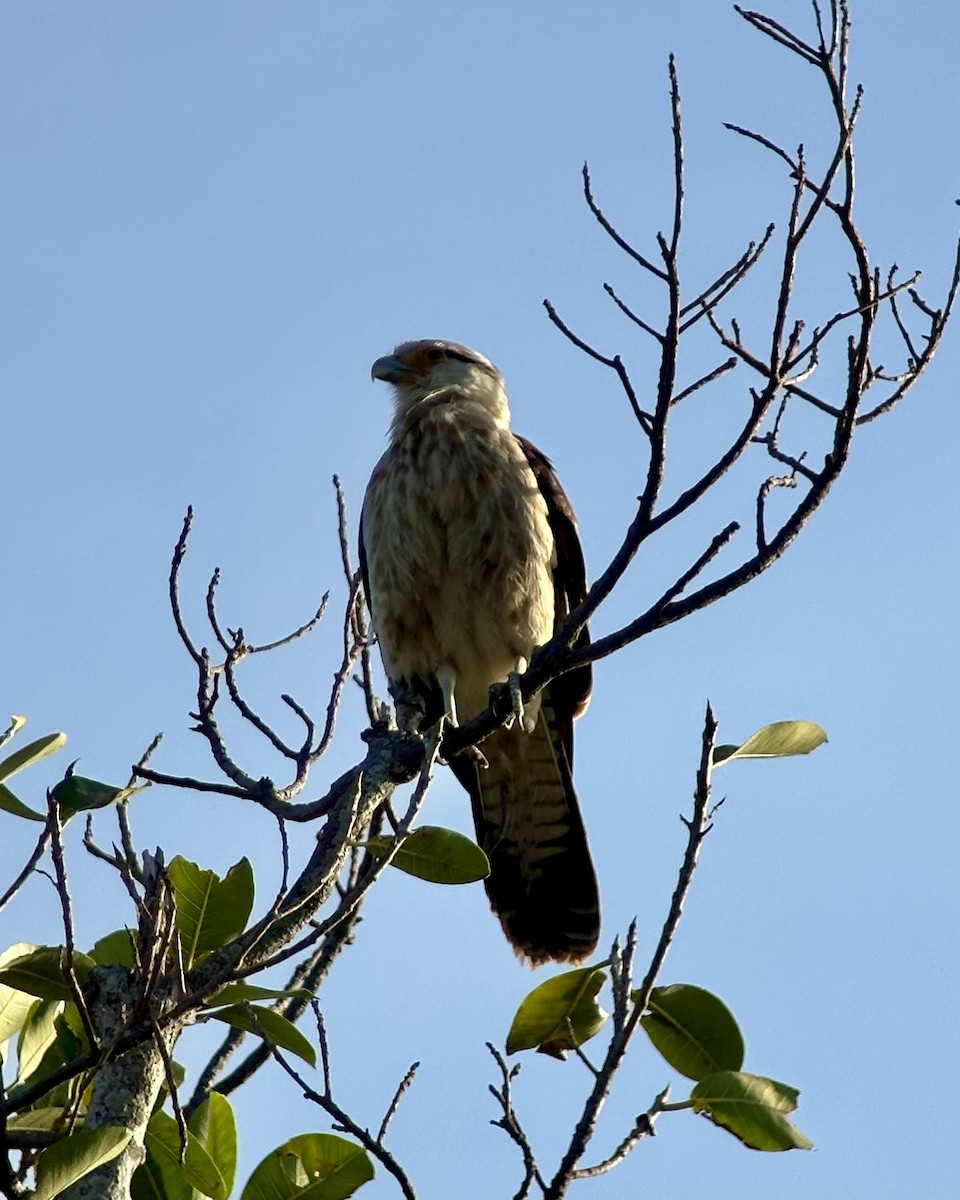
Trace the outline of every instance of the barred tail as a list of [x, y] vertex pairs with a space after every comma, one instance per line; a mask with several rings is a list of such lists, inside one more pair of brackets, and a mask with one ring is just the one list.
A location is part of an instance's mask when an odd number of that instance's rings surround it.
[[518, 956], [536, 965], [549, 960], [579, 962], [593, 952], [598, 941], [600, 916], [597, 885], [568, 762], [548, 694], [544, 693], [537, 726], [529, 735], [517, 725], [497, 731], [480, 747], [490, 766], [482, 770], [461, 756], [451, 761], [455, 772], [471, 795], [477, 838], [492, 864], [486, 885], [489, 900]]

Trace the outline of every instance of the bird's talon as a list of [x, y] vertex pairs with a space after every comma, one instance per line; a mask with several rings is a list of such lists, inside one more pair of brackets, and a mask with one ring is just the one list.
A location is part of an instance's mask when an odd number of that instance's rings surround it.
[[508, 676], [507, 680], [511, 702], [511, 706], [515, 717], [522, 726], [524, 718], [524, 708], [520, 685], [520, 673], [517, 671], [512, 671]]
[[489, 769], [489, 762], [478, 746], [469, 746], [462, 753], [468, 758], [481, 770], [485, 770]]

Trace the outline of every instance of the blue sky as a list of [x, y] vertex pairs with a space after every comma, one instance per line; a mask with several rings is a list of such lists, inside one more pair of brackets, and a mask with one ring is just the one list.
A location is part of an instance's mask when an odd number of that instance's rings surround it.
[[[814, 77], [713, 0], [463, 6], [244, 2], [56, 5], [41, 0], [0, 9], [0, 432], [5, 573], [0, 712], [25, 712], [32, 735], [63, 728], [84, 774], [119, 782], [158, 728], [167, 733], [157, 766], [208, 775], [203, 746], [188, 731], [193, 680], [166, 607], [166, 569], [187, 503], [197, 510], [184, 594], [198, 628], [209, 570], [221, 565], [223, 618], [263, 642], [301, 622], [330, 588], [331, 620], [306, 643], [248, 667], [248, 687], [266, 714], [283, 723], [282, 691], [320, 712], [338, 658], [342, 601], [331, 474], [340, 473], [354, 519], [389, 419], [386, 389], [369, 381], [369, 363], [401, 339], [439, 336], [473, 344], [503, 368], [518, 428], [551, 455], [578, 511], [591, 575], [598, 574], [621, 538], [644, 474], [643, 440], [613, 379], [562, 340], [539, 306], [547, 295], [581, 334], [627, 361], [642, 395], [654, 387], [653, 354], [602, 295], [604, 280], [655, 317], [656, 294], [592, 223], [578, 190], [586, 158], [603, 208], [649, 254], [671, 211], [666, 54], [678, 55], [687, 141], [688, 236], [683, 254], [691, 291], [785, 213], [790, 188], [772, 159], [722, 129], [724, 119], [753, 126], [823, 162], [830, 125]], [[780, 717], [819, 720], [831, 741], [808, 760], [730, 767], [716, 779], [726, 796], [662, 981], [699, 983], [725, 998], [745, 1031], [748, 1069], [801, 1087], [797, 1124], [817, 1143], [815, 1154], [756, 1155], [690, 1114], [669, 1114], [621, 1170], [574, 1191], [584, 1197], [941, 1197], [957, 1186], [953, 1094], [960, 1053], [957, 1025], [956, 666], [958, 339], [955, 330], [907, 403], [860, 433], [849, 468], [787, 558], [749, 589], [599, 665], [592, 708], [578, 727], [577, 779], [602, 888], [606, 942], [638, 914], [642, 944], [653, 945], [674, 884], [707, 697], [731, 742]], [[505, 1195], [519, 1172], [485, 1086], [495, 1078], [483, 1042], [503, 1040], [517, 1002], [538, 979], [516, 964], [478, 888], [440, 891], [397, 874], [380, 887], [323, 997], [340, 1103], [374, 1127], [410, 1061], [424, 1064], [393, 1125], [393, 1146], [424, 1197]], [[926, 296], [936, 302], [949, 281], [960, 179], [955, 55], [960, 19], [946, 0], [923, 5], [924, 18], [889, 0], [855, 3], [852, 76], [867, 88], [860, 133], [858, 220], [879, 266], [923, 267]], [[272, 822], [229, 802], [153, 789], [133, 806], [137, 840], [222, 870], [246, 853], [254, 862], [264, 903], [277, 882]], [[696, 519], [649, 548], [594, 623], [602, 634], [638, 613], [731, 516], [749, 517], [748, 492], [730, 486]], [[515, 1101], [548, 1170], [589, 1082], [581, 1067], [537, 1058], [523, 1066]], [[237, 1099], [246, 1169], [286, 1136], [328, 1125], [276, 1072]], [[667, 491], [679, 491], [753, 381], [741, 370], [678, 424]], [[639, 1043], [604, 1113], [595, 1158], [609, 1151], [672, 1073]], [[84, 943], [130, 919], [119, 886], [82, 854], [75, 831], [70, 866]], [[844, 304], [845, 267], [829, 237], [818, 242], [798, 287], [812, 323]], [[57, 939], [56, 909], [41, 879], [0, 921], [1, 941]], [[353, 698], [311, 795], [362, 754], [360, 704]], [[425, 813], [429, 822], [468, 828], [465, 797], [441, 776]], [[771, 272], [725, 311], [759, 330]], [[31, 830], [7, 821], [0, 849], [3, 877], [26, 856]], [[279, 769], [263, 748], [237, 731], [237, 754], [255, 775]], [[810, 34], [812, 14], [802, 0], [780, 0], [771, 14]], [[691, 348], [689, 378], [724, 357], [704, 339]], [[209, 1041], [201, 1030], [182, 1042], [180, 1058], [195, 1066]], [[382, 1176], [368, 1194], [395, 1195]]]

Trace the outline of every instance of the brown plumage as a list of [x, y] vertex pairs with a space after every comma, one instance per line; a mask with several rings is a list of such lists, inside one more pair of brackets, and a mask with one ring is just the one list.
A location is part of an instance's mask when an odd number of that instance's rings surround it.
[[[510, 431], [507, 399], [498, 370], [479, 353], [452, 342], [422, 341], [405, 343], [373, 365], [373, 377], [393, 384], [395, 409], [388, 449], [373, 472], [364, 500], [360, 539], [361, 568], [374, 626], [401, 724], [425, 726], [444, 715], [464, 723], [487, 708], [489, 687], [526, 668], [534, 649], [549, 640], [557, 625], [585, 594], [584, 566], [572, 510], [548, 460], [532, 444]], [[449, 764], [471, 798], [478, 840], [491, 861], [486, 892], [516, 953], [533, 964], [549, 960], [578, 962], [595, 949], [599, 926], [597, 888], [571, 776], [573, 719], [585, 709], [592, 679], [588, 665], [563, 675], [526, 704], [523, 721], [497, 731], [481, 747], [489, 767], [463, 754]]]

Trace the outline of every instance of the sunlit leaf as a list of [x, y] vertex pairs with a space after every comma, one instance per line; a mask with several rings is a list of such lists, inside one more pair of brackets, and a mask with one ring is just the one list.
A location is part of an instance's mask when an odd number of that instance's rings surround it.
[[744, 1048], [742, 1036], [735, 1020], [727, 1007], [712, 993], [693, 985], [678, 984], [652, 989], [647, 1013], [641, 1019], [641, 1023], [654, 1045], [669, 1064], [682, 1074], [694, 1080], [722, 1071], [738, 1071], [743, 1062]]
[[[147, 1128], [145, 1140], [149, 1166], [147, 1174], [160, 1181], [163, 1200], [192, 1200], [192, 1189], [215, 1200], [227, 1200], [229, 1189], [221, 1173], [200, 1141], [188, 1131], [184, 1153], [181, 1143], [180, 1130], [174, 1118], [160, 1109], [153, 1114]], [[142, 1192], [142, 1184], [137, 1190]]]
[[56, 1038], [56, 1020], [62, 1009], [64, 1002], [56, 1000], [36, 1000], [20, 1031], [17, 1050], [18, 1060], [18, 1080], [26, 1080], [39, 1067], [47, 1050]]
[[6, 1126], [8, 1130], [14, 1130], [27, 1133], [52, 1132], [66, 1128], [67, 1112], [61, 1107], [42, 1107], [28, 1110], [22, 1113], [11, 1116], [7, 1119]]
[[265, 1037], [271, 1044], [295, 1054], [312, 1066], [316, 1064], [316, 1052], [311, 1044], [292, 1022], [270, 1009], [244, 1004], [217, 1009], [211, 1013], [212, 1017], [225, 1022], [238, 1029]]
[[[49, 1075], [89, 1050], [89, 1046], [75, 1003], [66, 1000], [61, 1013], [55, 1019], [55, 1038], [48, 1046], [39, 1065], [29, 1079], [10, 1088], [7, 1098], [13, 1107], [19, 1107], [21, 1093], [28, 1088], [32, 1088]], [[63, 1107], [72, 1106], [86, 1081], [83, 1076], [76, 1076], [52, 1088], [44, 1095], [42, 1103], [46, 1107]], [[82, 1117], [84, 1106], [82, 1102], [77, 1115]]]
[[[69, 1000], [73, 997], [64, 971], [65, 950], [61, 947], [40, 947], [23, 956], [6, 963], [0, 968], [0, 983], [44, 999]], [[82, 984], [95, 964], [91, 958], [80, 952], [73, 952], [73, 967], [78, 981]]]
[[254, 883], [252, 867], [246, 858], [240, 860], [221, 881], [214, 871], [202, 869], [196, 864], [178, 856], [169, 864], [168, 872], [174, 891], [177, 927], [181, 937], [185, 966], [190, 967], [203, 955], [234, 940], [244, 929], [252, 908], [254, 896]]
[[819, 725], [805, 720], [776, 722], [765, 726], [753, 734], [741, 745], [722, 745], [715, 747], [713, 757], [714, 767], [734, 759], [784, 757], [808, 754], [827, 741], [827, 734]]
[[725, 1071], [706, 1077], [696, 1084], [691, 1094], [694, 1110], [705, 1114], [711, 1121], [730, 1132], [750, 1148], [761, 1151], [782, 1151], [796, 1148], [813, 1149], [812, 1144], [785, 1116], [795, 1110], [799, 1091], [788, 1085], [766, 1078], [741, 1072]]
[[[485, 854], [473, 840], [453, 830], [434, 826], [422, 826], [403, 837], [390, 865], [414, 876], [437, 884], [465, 884], [480, 881], [490, 873], [490, 864]], [[366, 844], [371, 853], [381, 857], [389, 853], [397, 840], [391, 836], [380, 836], [369, 839]]]
[[[35, 1001], [34, 995], [0, 981], [0, 1045], [20, 1029]], [[35, 945], [28, 943], [17, 943], [0, 954], [0, 977], [4, 967], [14, 961], [20, 959], [36, 950]]]
[[20, 748], [0, 762], [0, 781], [6, 780], [19, 771], [56, 752], [66, 744], [67, 735], [61, 732], [44, 736]]
[[[74, 1003], [59, 1001], [36, 1001], [35, 1006], [44, 1005], [63, 1010], [55, 1013], [52, 1025], [52, 1037], [43, 1037], [45, 1030], [42, 1017], [40, 1027], [30, 1033], [45, 1043], [36, 1056], [27, 1042], [25, 1055], [21, 1046], [20, 1062], [17, 1085], [10, 1089], [10, 1098], [15, 1101], [22, 1089], [35, 1086], [50, 1074], [90, 1048], [84, 1033], [76, 1034], [70, 1024], [69, 1014], [73, 1014], [76, 1025], [81, 1023]], [[42, 1101], [45, 1106], [66, 1105], [75, 1094], [81, 1080], [76, 1078], [47, 1093]], [[28, 1023], [24, 1030], [31, 1029]]]
[[0, 746], [4, 745], [10, 739], [26, 724], [26, 717], [19, 714], [13, 714], [10, 718], [10, 722], [6, 730], [0, 736]]
[[332, 1134], [314, 1133], [294, 1137], [267, 1155], [256, 1168], [243, 1189], [240, 1200], [347, 1200], [362, 1184], [374, 1178], [374, 1166], [367, 1154], [359, 1145]]
[[91, 951], [91, 956], [97, 964], [118, 964], [132, 970], [134, 963], [134, 944], [136, 936], [135, 932], [125, 929], [120, 929], [112, 932], [99, 939], [94, 945]]
[[21, 802], [4, 784], [0, 784], [0, 809], [17, 816], [42, 823], [47, 819], [46, 814], [39, 813]]
[[310, 999], [312, 994], [308, 989], [300, 988], [281, 990], [266, 988], [241, 981], [233, 984], [227, 984], [217, 991], [211, 999], [206, 1002], [206, 1007], [216, 1007], [237, 1004], [247, 1001], [298, 997], [304, 999]]
[[508, 1054], [536, 1047], [540, 1052], [563, 1059], [566, 1050], [583, 1044], [599, 1032], [608, 1015], [596, 1001], [596, 996], [607, 976], [601, 968], [585, 967], [562, 973], [537, 986], [525, 997], [516, 1013], [507, 1037], [506, 1048]]
[[79, 1131], [55, 1143], [43, 1151], [36, 1164], [36, 1190], [31, 1200], [52, 1200], [73, 1183], [99, 1166], [118, 1156], [130, 1141], [131, 1133], [125, 1127], [107, 1126], [99, 1129]]
[[237, 1144], [236, 1125], [232, 1107], [226, 1098], [218, 1092], [211, 1091], [190, 1118], [189, 1129], [206, 1151], [223, 1180], [227, 1196], [233, 1191], [237, 1157]]

